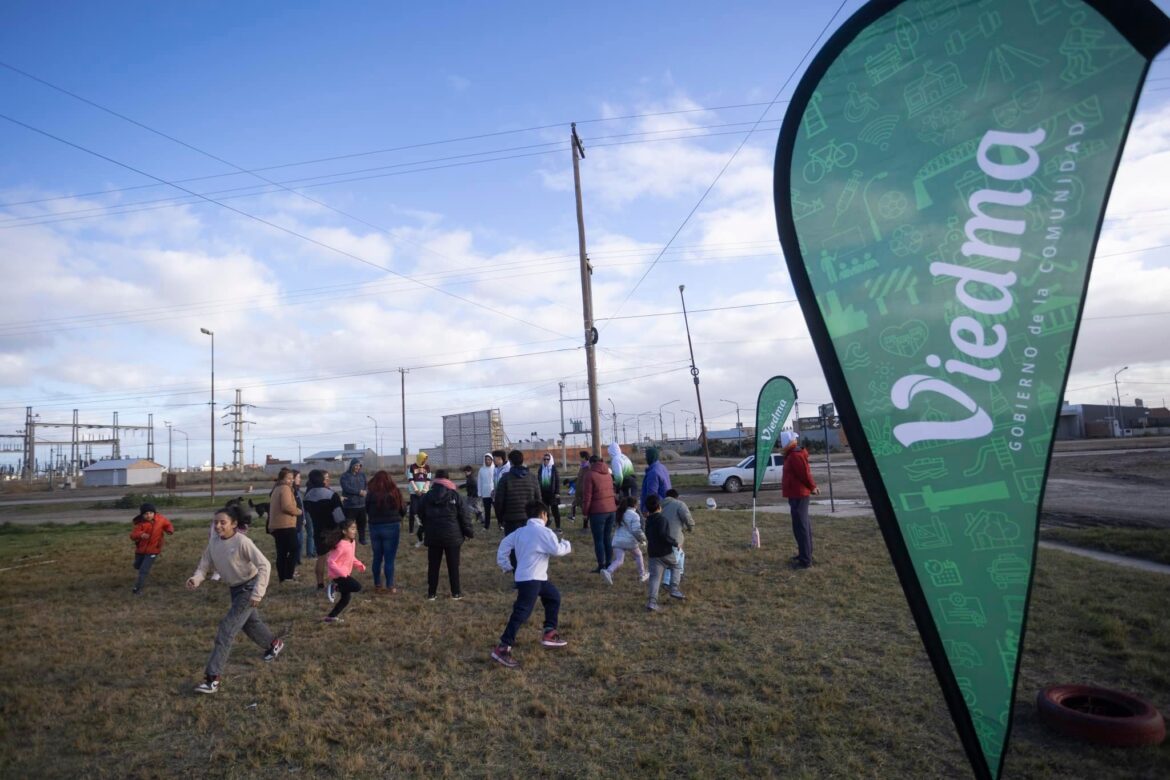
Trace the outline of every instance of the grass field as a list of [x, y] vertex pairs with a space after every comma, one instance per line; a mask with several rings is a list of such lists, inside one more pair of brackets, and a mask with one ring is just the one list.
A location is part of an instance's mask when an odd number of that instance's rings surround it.
[[1122, 528], [1112, 527], [1070, 528], [1059, 527], [1042, 529], [1041, 539], [1057, 541], [1072, 545], [1155, 562], [1170, 565], [1170, 530], [1155, 528]]
[[[322, 625], [323, 603], [310, 583], [272, 588], [261, 612], [275, 630], [287, 632], [285, 653], [272, 665], [243, 636], [235, 646], [220, 693], [206, 698], [193, 694], [228, 599], [227, 588], [211, 582], [192, 593], [182, 587], [206, 541], [206, 523], [180, 523], [141, 598], [133, 597], [129, 525], [0, 529], [0, 616], [6, 642], [0, 668], [0, 777], [324, 776], [559, 777], [965, 777], [969, 770], [873, 519], [815, 519], [818, 567], [802, 572], [785, 568], [793, 545], [781, 519], [768, 518], [761, 550], [749, 550], [746, 513], [699, 511], [697, 531], [688, 539], [687, 600], [649, 615], [630, 561], [609, 589], [593, 574], [589, 538], [573, 529], [574, 554], [553, 562], [549, 572], [564, 594], [561, 629], [570, 646], [550, 651], [538, 646], [539, 610], [516, 642], [522, 669], [507, 670], [487, 658], [512, 604], [509, 580], [493, 567], [496, 532], [464, 545], [464, 601], [448, 600], [444, 575], [436, 603], [423, 600], [425, 556], [404, 542], [398, 558], [400, 597], [357, 595], [343, 625]], [[1039, 687], [1054, 682], [1086, 682], [1138, 692], [1165, 710], [1170, 702], [1170, 577], [1156, 577], [1042, 549], [1005, 777], [1170, 777], [1170, 750], [1097, 748], [1053, 735], [1037, 722], [1032, 701]], [[253, 532], [263, 550], [272, 553], [271, 537]]]

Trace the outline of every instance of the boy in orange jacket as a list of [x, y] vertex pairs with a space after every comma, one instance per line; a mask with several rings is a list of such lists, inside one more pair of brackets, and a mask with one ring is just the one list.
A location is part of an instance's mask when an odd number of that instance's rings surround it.
[[166, 517], [157, 513], [155, 507], [149, 503], [145, 503], [140, 506], [139, 514], [133, 519], [134, 526], [129, 538], [136, 544], [134, 567], [138, 572], [137, 582], [131, 592], [136, 595], [140, 594], [155, 560], [162, 550], [164, 533], [169, 535], [174, 533], [174, 527]]

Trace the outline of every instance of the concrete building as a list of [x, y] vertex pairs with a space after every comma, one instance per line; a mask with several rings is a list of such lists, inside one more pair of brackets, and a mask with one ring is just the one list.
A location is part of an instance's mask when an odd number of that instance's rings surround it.
[[1134, 406], [1121, 406], [1086, 404], [1064, 404], [1061, 409], [1056, 434], [1056, 439], [1110, 438], [1124, 436], [1165, 435], [1170, 427], [1170, 412], [1163, 408], [1144, 407], [1139, 398]]
[[498, 408], [443, 416], [443, 443], [429, 450], [429, 459], [432, 464], [441, 464], [452, 467], [467, 465], [478, 466], [482, 461], [483, 453], [498, 449], [507, 449], [508, 445]]
[[342, 449], [321, 451], [310, 455], [305, 458], [304, 464], [311, 467], [334, 466], [340, 463], [344, 466], [348, 466], [349, 461], [355, 458], [361, 459], [362, 463], [368, 467], [372, 467], [376, 465], [378, 458], [377, 454], [373, 449], [365, 448], [357, 448], [355, 444], [346, 444]]
[[162, 465], [146, 459], [107, 459], [98, 461], [82, 469], [85, 487], [108, 486], [160, 485], [164, 469]]

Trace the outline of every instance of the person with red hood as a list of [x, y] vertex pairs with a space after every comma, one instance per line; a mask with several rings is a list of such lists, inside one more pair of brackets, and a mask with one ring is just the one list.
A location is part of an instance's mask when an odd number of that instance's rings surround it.
[[791, 559], [794, 567], [800, 569], [809, 568], [813, 563], [813, 544], [809, 513], [810, 495], [819, 494], [819, 490], [811, 474], [807, 451], [800, 447], [798, 434], [791, 432], [781, 432], [781, 442], [784, 459], [782, 477], [782, 496], [788, 499], [791, 511], [793, 531], [799, 553]]
[[134, 526], [129, 538], [136, 543], [134, 567], [138, 572], [137, 582], [131, 591], [134, 595], [140, 594], [155, 560], [162, 551], [164, 533], [170, 535], [174, 533], [174, 527], [166, 517], [157, 513], [153, 504], [145, 503], [140, 506], [139, 514], [133, 519]]
[[440, 565], [444, 556], [446, 557], [451, 598], [457, 600], [462, 598], [460, 579], [460, 548], [464, 540], [473, 538], [472, 524], [467, 507], [456, 486], [450, 479], [447, 469], [440, 469], [435, 472], [435, 478], [430, 489], [419, 501], [419, 514], [428, 551], [428, 581], [427, 600], [436, 600]]

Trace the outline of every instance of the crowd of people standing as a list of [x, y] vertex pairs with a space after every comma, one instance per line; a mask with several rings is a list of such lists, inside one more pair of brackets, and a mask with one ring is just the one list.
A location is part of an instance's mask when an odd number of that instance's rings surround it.
[[[686, 600], [682, 589], [687, 553], [686, 536], [695, 526], [688, 506], [681, 500], [657, 448], [647, 448], [640, 492], [632, 461], [615, 445], [610, 445], [608, 461], [585, 450], [579, 451], [580, 463], [575, 479], [563, 479], [553, 452], [542, 453], [531, 468], [520, 450], [486, 452], [478, 469], [464, 466], [461, 486], [443, 468], [431, 473], [425, 452], [410, 467], [405, 492], [385, 469], [367, 479], [361, 460], [351, 461], [334, 490], [328, 470], [313, 469], [302, 494], [300, 472], [288, 468], [279, 471], [269, 497], [266, 529], [273, 537], [275, 556], [273, 567], [248, 535], [250, 517], [237, 501], [216, 512], [206, 550], [187, 584], [193, 590], [207, 579], [222, 579], [231, 591], [231, 608], [220, 623], [199, 693], [215, 693], [235, 635], [242, 632], [263, 649], [264, 660], [273, 661], [283, 650], [283, 640], [266, 626], [258, 611], [274, 567], [280, 587], [299, 578], [300, 562], [312, 559], [318, 592], [332, 605], [322, 622], [339, 623], [362, 584], [353, 572], [366, 572], [361, 549], [370, 546], [370, 571], [375, 596], [401, 594], [394, 570], [405, 519], [427, 553], [426, 600], [438, 599], [440, 575], [445, 563], [449, 598], [462, 599], [461, 548], [478, 527], [490, 532], [493, 518], [502, 537], [496, 563], [514, 576], [517, 593], [512, 615], [490, 657], [509, 668], [520, 665], [510, 652], [517, 633], [540, 599], [546, 611], [540, 640], [547, 648], [565, 645], [556, 627], [561, 595], [548, 579], [548, 559], [569, 554], [572, 545], [564, 537], [560, 504], [565, 488], [571, 497], [569, 519], [582, 512], [582, 529], [591, 535], [596, 575], [611, 587], [627, 556], [634, 558], [634, 574], [646, 589], [646, 610], [656, 612], [662, 587], [673, 600]], [[798, 569], [812, 565], [812, 536], [808, 521], [808, 497], [818, 492], [797, 439], [785, 434], [783, 495], [789, 499], [798, 551], [792, 562]], [[136, 593], [140, 593], [165, 535], [174, 528], [152, 505], [144, 504], [134, 522]]]

